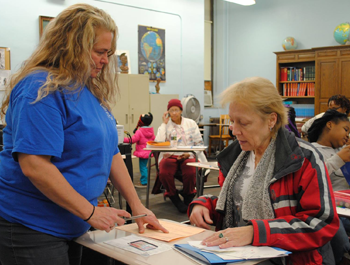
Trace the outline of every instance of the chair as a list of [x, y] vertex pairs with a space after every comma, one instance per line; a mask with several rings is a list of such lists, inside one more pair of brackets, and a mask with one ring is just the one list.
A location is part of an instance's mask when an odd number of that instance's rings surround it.
[[209, 142], [208, 155], [210, 156], [211, 154], [212, 142], [218, 140], [219, 142], [219, 151], [221, 151], [221, 143], [224, 142], [225, 142], [225, 147], [227, 147], [229, 143], [230, 140], [232, 140], [232, 138], [229, 134], [229, 127], [230, 119], [229, 115], [225, 114], [227, 115], [220, 115], [219, 126], [219, 134], [217, 135], [209, 135]]

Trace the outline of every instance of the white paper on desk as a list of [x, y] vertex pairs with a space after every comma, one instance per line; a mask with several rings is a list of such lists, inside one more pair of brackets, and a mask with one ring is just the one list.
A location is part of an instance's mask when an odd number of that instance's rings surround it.
[[[106, 244], [126, 250], [142, 256], [147, 257], [152, 255], [161, 253], [172, 249], [172, 247], [164, 243], [154, 240], [148, 239], [150, 238], [141, 237], [134, 235], [124, 237], [115, 239], [103, 242]], [[145, 251], [140, 250], [129, 245], [129, 243], [136, 241], [138, 240], [143, 240], [157, 246], [157, 248], [153, 250]]]
[[266, 246], [258, 246], [260, 247], [250, 245], [241, 247], [232, 247], [224, 249], [219, 248], [219, 246], [211, 247], [207, 247], [201, 244], [201, 241], [189, 241], [188, 244], [192, 246], [200, 249], [203, 251], [213, 253], [223, 259], [228, 260], [237, 258], [240, 259], [253, 259], [270, 258], [286, 256], [290, 253], [287, 251], [274, 249], [274, 248]]
[[179, 146], [176, 148], [183, 149], [201, 149], [209, 147], [207, 146]]

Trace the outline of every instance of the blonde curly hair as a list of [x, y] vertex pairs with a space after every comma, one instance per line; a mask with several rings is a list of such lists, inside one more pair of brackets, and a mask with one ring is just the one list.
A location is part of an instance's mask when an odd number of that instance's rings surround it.
[[[39, 88], [37, 97], [33, 103], [38, 102], [52, 92], [66, 90], [64, 91], [78, 92], [86, 85], [91, 92], [100, 102], [104, 106], [110, 110], [112, 105], [115, 101], [116, 96], [119, 92], [117, 82], [117, 59], [115, 55], [116, 47], [116, 41], [118, 30], [116, 25], [112, 18], [106, 12], [102, 10], [87, 4], [77, 4], [69, 7], [64, 10], [48, 24], [41, 39], [37, 48], [31, 56], [11, 78], [7, 88], [7, 94], [1, 107], [1, 119], [3, 120], [9, 104], [10, 94], [15, 85], [31, 72], [38, 71], [47, 71], [48, 75], [45, 83]], [[96, 78], [90, 78], [92, 62], [91, 51], [96, 41], [96, 31], [102, 29], [112, 33], [112, 41], [111, 48], [108, 52], [109, 63], [103, 66], [102, 70]]]

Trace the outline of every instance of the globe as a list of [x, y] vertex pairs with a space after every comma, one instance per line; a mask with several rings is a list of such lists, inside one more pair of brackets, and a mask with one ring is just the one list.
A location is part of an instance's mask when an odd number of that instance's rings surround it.
[[286, 50], [293, 50], [297, 48], [297, 43], [293, 37], [287, 37], [283, 40], [282, 45], [283, 49]]
[[334, 31], [334, 37], [336, 41], [340, 44], [346, 44], [349, 39], [350, 24], [346, 22], [347, 23], [342, 23], [337, 26]]
[[152, 62], [159, 60], [162, 55], [163, 51], [163, 44], [162, 40], [159, 35], [156, 32], [150, 31], [144, 34], [141, 39], [141, 50], [144, 57], [148, 60]]

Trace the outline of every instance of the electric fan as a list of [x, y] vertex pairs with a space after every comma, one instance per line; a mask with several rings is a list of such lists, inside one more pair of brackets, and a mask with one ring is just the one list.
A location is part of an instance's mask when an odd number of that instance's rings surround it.
[[200, 118], [200, 105], [199, 101], [192, 95], [190, 94], [181, 99], [181, 103], [183, 107], [183, 111], [182, 113], [183, 117], [189, 118], [194, 120], [197, 124], [199, 122]]

